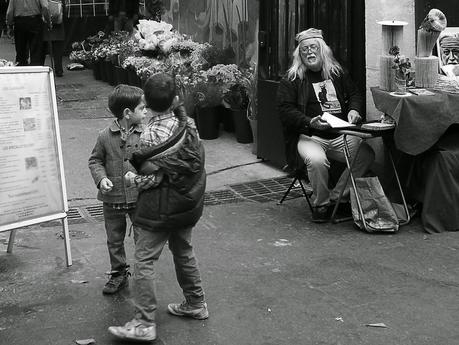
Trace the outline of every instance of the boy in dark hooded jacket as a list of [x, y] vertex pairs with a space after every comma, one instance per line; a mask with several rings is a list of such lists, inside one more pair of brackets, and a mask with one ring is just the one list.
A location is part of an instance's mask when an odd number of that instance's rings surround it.
[[208, 312], [204, 297], [200, 274], [191, 243], [191, 235], [192, 229], [202, 215], [206, 180], [204, 165], [204, 149], [192, 119], [188, 118], [182, 105], [175, 108], [178, 101], [174, 78], [166, 74], [160, 73], [149, 78], [144, 87], [146, 106], [152, 110], [153, 115], [142, 135], [140, 141], [141, 149], [133, 154], [132, 164], [143, 176], [128, 174], [127, 178], [143, 189], [147, 179], [147, 185], [156, 185], [156, 187], [139, 191], [134, 222], [135, 247], [134, 289], [135, 318], [123, 326], [109, 327], [109, 331], [118, 338], [141, 341], [153, 341], [156, 337], [155, 311], [158, 306], [155, 293], [154, 266], [167, 242], [173, 255], [177, 279], [183, 291], [185, 299], [181, 304], [168, 304], [168, 311], [174, 315], [202, 319], [208, 318]]

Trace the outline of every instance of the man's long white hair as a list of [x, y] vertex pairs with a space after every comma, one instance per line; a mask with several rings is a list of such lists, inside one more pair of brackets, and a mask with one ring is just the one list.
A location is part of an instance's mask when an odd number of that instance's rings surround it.
[[[319, 44], [319, 51], [317, 52], [321, 57], [323, 63], [321, 73], [323, 78], [326, 80], [338, 75], [343, 71], [341, 66], [338, 62], [334, 57], [331, 48], [327, 45], [323, 39], [319, 38], [315, 38]], [[300, 54], [300, 43], [296, 48], [293, 53], [293, 60], [291, 65], [288, 70], [287, 75], [289, 80], [293, 80], [298, 77], [302, 81], [307, 68], [302, 61]], [[297, 39], [298, 41], [298, 34]]]

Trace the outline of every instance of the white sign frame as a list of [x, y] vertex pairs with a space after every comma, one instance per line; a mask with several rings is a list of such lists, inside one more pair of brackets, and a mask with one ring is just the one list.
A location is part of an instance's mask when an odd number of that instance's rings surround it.
[[[8, 244], [7, 252], [12, 253], [13, 246], [16, 229], [49, 221], [58, 220], [62, 221], [67, 267], [72, 265], [70, 241], [67, 216], [68, 210], [68, 206], [65, 179], [60, 135], [59, 128], [57, 105], [53, 72], [49, 67], [35, 66], [25, 66], [23, 67], [4, 67], [0, 68], [0, 75], [9, 74], [12, 80], [18, 79], [16, 75], [24, 74], [24, 79], [31, 74], [38, 73], [47, 74], [46, 78], [49, 86], [48, 91], [49, 106], [52, 113], [52, 126], [51, 130], [54, 140], [53, 154], [56, 161], [53, 162], [58, 172], [59, 181], [56, 181], [56, 187], [60, 188], [59, 195], [60, 200], [53, 200], [59, 204], [53, 209], [47, 210], [46, 214], [35, 214], [29, 217], [25, 216], [24, 219], [20, 219], [20, 215], [16, 215], [18, 219], [12, 221], [10, 220], [2, 224], [5, 220], [0, 218], [0, 232], [6, 231], [10, 231], [10, 236]], [[0, 101], [2, 96], [0, 94]]]

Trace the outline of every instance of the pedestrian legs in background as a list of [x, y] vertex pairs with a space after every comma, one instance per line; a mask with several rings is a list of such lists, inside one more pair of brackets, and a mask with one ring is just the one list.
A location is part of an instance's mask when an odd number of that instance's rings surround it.
[[0, 37], [5, 36], [7, 36], [7, 29], [6, 20], [5, 20], [8, 4], [9, 3], [5, 0], [0, 0]]
[[[15, 17], [14, 22], [14, 36], [16, 51], [16, 61], [19, 66], [24, 66], [31, 65], [38, 66], [42, 65], [42, 31], [43, 25], [41, 16], [36, 16], [32, 17]], [[30, 64], [29, 61], [29, 55], [30, 57]]]
[[53, 70], [56, 77], [63, 77], [63, 67], [62, 62], [64, 47], [64, 41], [58, 40], [60, 41], [43, 42], [43, 51], [42, 64], [45, 65], [46, 55], [49, 54], [52, 62], [51, 66]]
[[114, 17], [114, 31], [117, 32], [122, 31], [126, 31], [130, 33], [133, 31], [133, 26], [134, 21], [133, 18], [130, 18], [125, 14], [120, 13], [118, 16]]

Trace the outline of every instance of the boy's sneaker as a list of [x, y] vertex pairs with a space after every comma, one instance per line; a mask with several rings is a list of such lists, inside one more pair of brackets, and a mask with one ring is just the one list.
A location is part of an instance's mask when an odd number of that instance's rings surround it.
[[168, 305], [168, 311], [172, 314], [177, 316], [181, 316], [190, 317], [195, 319], [202, 320], [207, 319], [209, 316], [207, 305], [205, 302], [197, 306], [194, 306], [185, 301], [180, 304], [176, 304], [172, 303]]
[[129, 283], [128, 278], [129, 274], [128, 270], [123, 272], [118, 272], [114, 273], [114, 272], [110, 273], [110, 278], [105, 285], [103, 289], [103, 294], [113, 294], [117, 292], [123, 288], [128, 286]]
[[324, 223], [329, 221], [330, 219], [330, 207], [327, 205], [323, 205], [325, 206], [314, 207], [312, 215], [312, 222], [317, 223]]
[[133, 319], [125, 324], [124, 326], [109, 326], [108, 331], [116, 337], [120, 339], [126, 340], [141, 341], [149, 342], [156, 339], [156, 325], [154, 324], [147, 325], [136, 319]]

